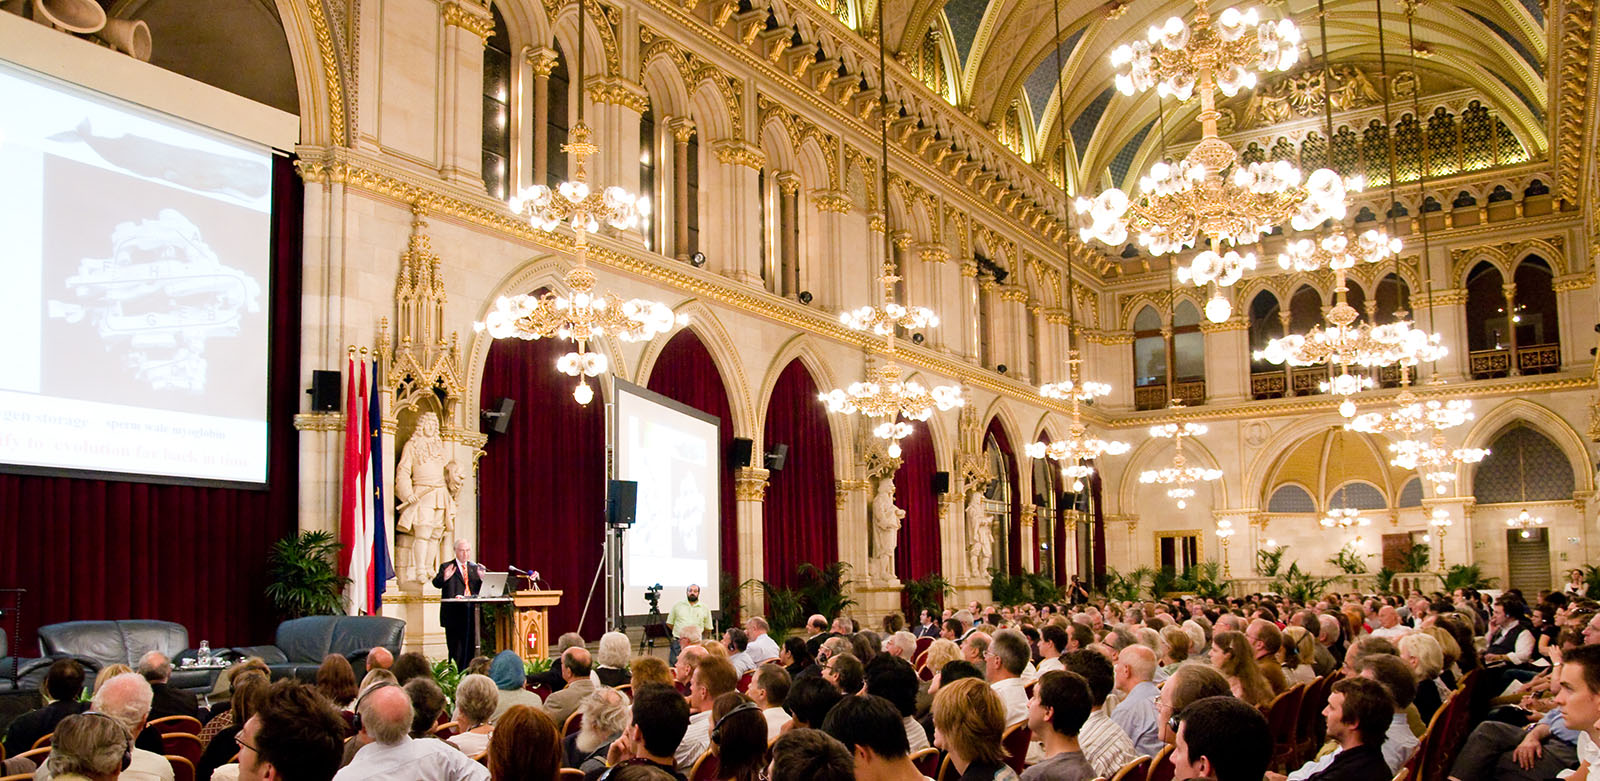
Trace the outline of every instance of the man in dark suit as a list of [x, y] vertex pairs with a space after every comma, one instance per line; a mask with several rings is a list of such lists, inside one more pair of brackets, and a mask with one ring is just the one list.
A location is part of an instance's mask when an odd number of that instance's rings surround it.
[[169, 682], [173, 667], [169, 658], [160, 651], [150, 651], [140, 659], [137, 671], [150, 683], [154, 695], [149, 718], [153, 720], [169, 716], [180, 715], [200, 719], [199, 703], [196, 695], [171, 687]]
[[440, 621], [445, 630], [449, 656], [455, 660], [459, 669], [465, 670], [475, 653], [472, 622], [474, 613], [472, 604], [451, 604], [450, 599], [463, 596], [478, 596], [481, 586], [481, 575], [487, 568], [470, 560], [471, 544], [464, 540], [457, 540], [454, 547], [455, 558], [444, 563], [432, 581], [433, 585], [441, 590]]
[[52, 664], [40, 686], [41, 693], [50, 700], [49, 704], [19, 716], [9, 725], [4, 738], [4, 753], [9, 756], [29, 750], [40, 737], [52, 733], [59, 722], [67, 716], [80, 713], [88, 709], [89, 703], [77, 701], [84, 689], [86, 671], [78, 661], [71, 659], [60, 659]]

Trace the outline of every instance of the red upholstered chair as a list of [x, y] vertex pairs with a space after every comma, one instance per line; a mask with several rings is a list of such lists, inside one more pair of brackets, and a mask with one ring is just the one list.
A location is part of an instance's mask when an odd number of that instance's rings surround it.
[[913, 753], [910, 758], [920, 773], [927, 777], [932, 778], [936, 777], [941, 759], [940, 749], [930, 747]]
[[36, 740], [31, 747], [32, 749], [45, 748], [50, 746], [53, 739], [53, 732], [40, 737]]
[[184, 756], [169, 754], [165, 756], [171, 765], [174, 772], [174, 781], [196, 781], [196, 764]]
[[567, 717], [563, 725], [563, 737], [577, 733], [581, 729], [582, 717], [581, 712], [575, 711]]
[[1169, 744], [1159, 752], [1152, 761], [1146, 781], [1173, 781], [1175, 773], [1175, 767], [1171, 759], [1171, 755], [1175, 747]]
[[33, 774], [26, 773], [3, 776], [0, 776], [0, 781], [31, 781], [33, 778]]
[[1286, 772], [1298, 753], [1298, 745], [1296, 739], [1296, 724], [1300, 711], [1300, 707], [1308, 684], [1297, 684], [1277, 696], [1266, 709], [1266, 716], [1273, 743], [1273, 751], [1269, 766], [1280, 772]]
[[747, 691], [754, 677], [754, 670], [745, 673], [740, 677], [737, 683], [737, 690], [742, 693]]
[[183, 757], [190, 763], [190, 773], [192, 778], [194, 774], [194, 767], [198, 765], [204, 751], [202, 744], [196, 735], [181, 733], [168, 733], [161, 736], [164, 755]]
[[428, 732], [442, 740], [447, 740], [457, 734], [459, 724], [455, 721], [449, 721], [436, 725]]
[[20, 758], [24, 758], [29, 759], [37, 765], [42, 766], [50, 753], [51, 749], [48, 747], [42, 747], [22, 752], [16, 755], [13, 759]]
[[913, 661], [913, 667], [920, 671], [926, 668], [926, 659], [928, 654], [925, 649], [921, 649], [914, 654]]
[[1147, 774], [1151, 759], [1147, 754], [1139, 757], [1125, 765], [1113, 775], [1111, 781], [1137, 781], [1144, 778]]
[[202, 723], [196, 718], [184, 715], [175, 715], [157, 719], [147, 723], [146, 728], [162, 734], [173, 733], [184, 733], [198, 735], [203, 727]]
[[708, 749], [696, 761], [692, 767], [688, 777], [688, 781], [716, 781], [719, 768], [719, 761], [716, 755]]
[[941, 760], [937, 775], [931, 777], [938, 781], [957, 781], [961, 775], [954, 767], [953, 762], [947, 753]]
[[929, 636], [917, 637], [915, 648], [915, 655], [921, 656], [936, 638]]
[[583, 771], [573, 768], [561, 768], [558, 775], [558, 781], [582, 781], [585, 776]]
[[1031, 740], [1031, 731], [1025, 722], [1020, 722], [1005, 729], [1002, 736], [1002, 746], [1007, 753], [1006, 764], [1020, 775], [1026, 766], [1026, 757], [1028, 745]]
[[547, 700], [552, 693], [548, 686], [542, 684], [538, 684], [529, 689], [531, 691], [540, 697], [541, 702]]
[[935, 675], [935, 671], [928, 667], [925, 666], [920, 668], [918, 672], [919, 678], [923, 681], [931, 681]]

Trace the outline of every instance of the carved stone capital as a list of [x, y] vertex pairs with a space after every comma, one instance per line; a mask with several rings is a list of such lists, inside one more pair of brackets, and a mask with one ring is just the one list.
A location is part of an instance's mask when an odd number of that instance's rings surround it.
[[683, 116], [676, 116], [668, 119], [665, 124], [667, 129], [679, 144], [686, 144], [693, 138], [695, 131], [695, 124], [691, 118]]
[[441, 4], [441, 15], [445, 25], [459, 27], [477, 36], [482, 44], [494, 33], [493, 20], [486, 5], [470, 0], [449, 0]]
[[798, 174], [788, 171], [783, 171], [776, 174], [774, 178], [779, 188], [783, 194], [793, 197], [797, 195], [800, 189], [802, 180]]
[[949, 251], [941, 245], [935, 244], [923, 244], [918, 249], [918, 259], [925, 263], [944, 263], [950, 258]]
[[559, 61], [559, 55], [555, 50], [542, 47], [538, 48], [530, 47], [524, 50], [524, 58], [531, 68], [535, 76], [544, 77], [550, 76]]
[[713, 145], [718, 161], [726, 165], [736, 165], [758, 170], [762, 169], [766, 164], [766, 157], [759, 147], [745, 141], [733, 139], [728, 139], [717, 142]]
[[587, 91], [590, 99], [599, 104], [620, 105], [641, 114], [649, 109], [649, 98], [642, 85], [620, 77], [597, 77], [589, 79]]
[[764, 494], [770, 474], [769, 470], [757, 467], [743, 467], [736, 470], [735, 475], [735, 499], [741, 501], [764, 501]]
[[1025, 286], [1019, 285], [1001, 285], [999, 288], [1001, 300], [1010, 303], [1019, 303], [1026, 304], [1028, 297], [1028, 292]]
[[846, 194], [840, 191], [819, 191], [812, 195], [812, 203], [819, 212], [829, 212], [843, 214], [850, 212], [852, 207], [852, 202]]

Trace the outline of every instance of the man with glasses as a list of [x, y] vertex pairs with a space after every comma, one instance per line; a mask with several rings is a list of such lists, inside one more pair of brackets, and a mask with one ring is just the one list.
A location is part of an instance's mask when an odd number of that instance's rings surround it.
[[1029, 660], [1030, 650], [1025, 636], [1013, 629], [1003, 629], [995, 633], [983, 655], [985, 678], [1005, 708], [1005, 723], [1007, 727], [1028, 720], [1028, 697], [1021, 676]]
[[859, 659], [850, 653], [840, 653], [829, 657], [822, 667], [821, 676], [840, 690], [842, 694], [849, 696], [861, 693], [865, 678], [864, 668]]
[[268, 779], [281, 779], [285, 781], [328, 781], [337, 772], [342, 755], [345, 720], [311, 687], [296, 680], [283, 680], [272, 686], [251, 717], [236, 735], [240, 781], [264, 781]]

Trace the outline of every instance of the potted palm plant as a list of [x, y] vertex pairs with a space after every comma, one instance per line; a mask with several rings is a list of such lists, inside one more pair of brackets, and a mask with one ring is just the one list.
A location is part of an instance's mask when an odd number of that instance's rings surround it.
[[278, 540], [274, 545], [268, 560], [270, 582], [264, 591], [278, 611], [287, 619], [316, 615], [330, 615], [343, 613], [342, 592], [349, 579], [338, 574], [337, 558], [342, 545], [327, 531], [308, 531]]

